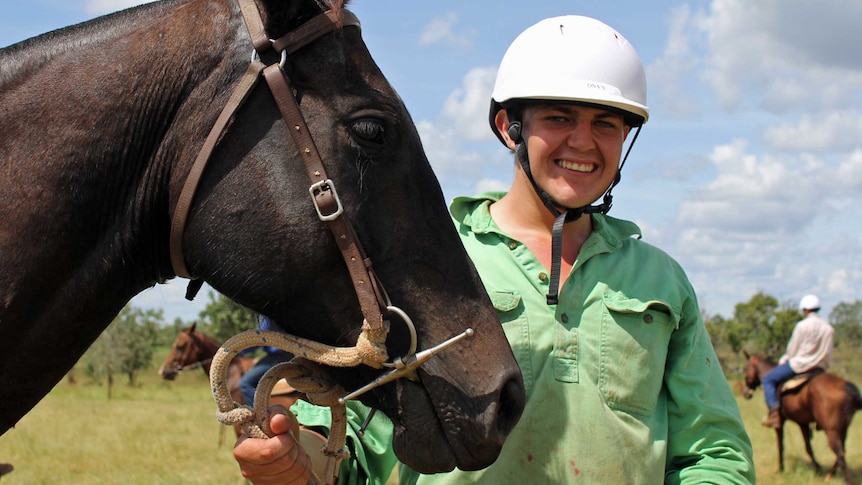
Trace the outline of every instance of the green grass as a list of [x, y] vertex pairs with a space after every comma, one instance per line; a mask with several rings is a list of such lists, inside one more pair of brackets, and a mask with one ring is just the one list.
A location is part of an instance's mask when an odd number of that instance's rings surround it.
[[[79, 377], [76, 385], [64, 380], [12, 429], [0, 437], [0, 462], [12, 463], [16, 470], [2, 479], [3, 485], [28, 484], [230, 484], [245, 483], [231, 454], [235, 437], [232, 428], [225, 428], [215, 420], [215, 407], [206, 377], [200, 370], [183, 374], [174, 382], [163, 382], [153, 369], [141, 376], [139, 386], [131, 389], [122, 379], [115, 385], [112, 400], [107, 400], [107, 387], [84, 382], [86, 378]], [[221, 428], [224, 428], [223, 441], [220, 445]]]
[[[820, 475], [815, 474], [804, 447], [803, 439], [798, 424], [786, 421], [784, 432], [784, 448], [785, 472], [779, 474], [777, 438], [774, 430], [763, 427], [760, 423], [766, 412], [762, 389], [758, 389], [750, 401], [740, 397], [741, 381], [737, 376], [730, 376], [729, 380], [736, 393], [744, 423], [752, 442], [758, 479], [758, 483], [763, 485], [818, 484], [823, 483], [826, 473], [835, 462], [835, 455], [828, 446], [825, 434], [821, 431], [814, 431], [812, 439], [812, 446], [815, 457], [824, 470]], [[851, 476], [856, 483], [862, 481], [862, 411], [857, 413], [849, 429], [846, 444], [846, 461], [851, 471]], [[831, 371], [862, 386], [862, 360], [859, 356], [859, 349], [837, 348], [835, 354]], [[835, 476], [833, 483], [843, 483], [843, 475]]]
[[[234, 438], [233, 430], [216, 423], [215, 408], [206, 378], [200, 370], [185, 373], [172, 382], [162, 381], [153, 369], [141, 375], [138, 387], [129, 388], [122, 379], [115, 386], [112, 400], [107, 400], [107, 389], [79, 376], [77, 384], [62, 382], [10, 431], [0, 437], [0, 462], [12, 463], [16, 470], [2, 479], [2, 485], [67, 484], [184, 484], [233, 485], [245, 483], [231, 454]], [[793, 423], [788, 423], [785, 430], [785, 473], [778, 473], [776, 437], [774, 431], [761, 426], [760, 421], [765, 413], [762, 391], [758, 390], [752, 401], [737, 397], [746, 427], [752, 440], [759, 483], [767, 485], [820, 484], [825, 476], [815, 475], [809, 463], [798, 427]], [[847, 460], [855, 481], [862, 482], [862, 413], [859, 413], [850, 428], [847, 443]], [[839, 349], [835, 357], [834, 371], [862, 386], [862, 362], [856, 349]], [[826, 470], [834, 463], [834, 455], [828, 447], [824, 433], [817, 431], [812, 441], [815, 455]], [[731, 385], [737, 390], [738, 377], [730, 376]], [[834, 483], [844, 483], [840, 476]]]

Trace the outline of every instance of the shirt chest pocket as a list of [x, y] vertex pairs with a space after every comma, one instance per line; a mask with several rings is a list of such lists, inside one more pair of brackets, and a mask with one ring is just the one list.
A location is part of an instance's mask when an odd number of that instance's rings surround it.
[[509, 342], [522, 373], [525, 389], [529, 395], [532, 389], [533, 383], [531, 360], [531, 349], [529, 323], [521, 296], [517, 291], [488, 291], [489, 296], [500, 320], [505, 334]]
[[648, 415], [655, 409], [662, 387], [670, 338], [677, 325], [673, 311], [666, 303], [656, 300], [648, 301], [621, 297], [617, 294], [605, 295], [601, 329], [601, 341], [599, 387], [608, 404], [611, 408], [635, 414]]

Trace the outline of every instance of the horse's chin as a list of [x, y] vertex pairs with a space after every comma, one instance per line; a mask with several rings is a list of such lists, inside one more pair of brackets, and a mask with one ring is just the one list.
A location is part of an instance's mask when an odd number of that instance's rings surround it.
[[[396, 419], [394, 419], [393, 450], [401, 462], [418, 472], [425, 474], [438, 473], [450, 471], [456, 467], [457, 461], [454, 450], [449, 443], [436, 415], [434, 408], [423, 389], [411, 383], [399, 383], [399, 399], [401, 408]], [[404, 394], [411, 394], [410, 398], [405, 398]]]
[[[442, 399], [444, 409], [438, 409], [429, 395], [444, 395], [447, 389], [428, 388], [423, 385], [402, 378], [396, 384], [400, 408], [394, 420], [393, 449], [400, 461], [416, 471], [425, 474], [448, 472], [456, 468], [467, 471], [483, 469], [492, 464], [499, 454], [502, 443], [491, 440], [476, 440], [469, 435], [474, 420], [482, 420], [481, 415], [472, 418], [463, 414], [453, 400]], [[476, 446], [465, 446], [463, 440], [470, 443], [476, 442]]]

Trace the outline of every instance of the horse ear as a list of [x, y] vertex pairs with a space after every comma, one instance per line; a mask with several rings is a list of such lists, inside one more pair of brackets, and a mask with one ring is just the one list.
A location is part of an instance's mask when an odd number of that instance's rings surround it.
[[191, 325], [190, 330], [189, 334], [190, 333], [193, 333], [195, 331], [196, 325], [196, 321]]
[[749, 359], [750, 357], [750, 356], [743, 348], [742, 352], [745, 358], [745, 359]]

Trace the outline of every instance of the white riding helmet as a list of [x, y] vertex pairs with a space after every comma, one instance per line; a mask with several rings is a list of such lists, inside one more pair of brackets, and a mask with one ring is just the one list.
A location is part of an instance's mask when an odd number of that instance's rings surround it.
[[820, 309], [821, 305], [819, 298], [815, 295], [809, 294], [803, 297], [800, 302], [799, 307], [800, 311], [807, 310], [816, 310]]
[[490, 118], [492, 129], [499, 137], [494, 121], [496, 114], [508, 101], [522, 99], [560, 100], [580, 102], [616, 108], [631, 116], [626, 116], [628, 123], [638, 126], [649, 119], [649, 110], [646, 104], [646, 79], [642, 62], [632, 45], [616, 30], [593, 18], [572, 15], [545, 19], [525, 30], [512, 43], [501, 61], [492, 95]]

